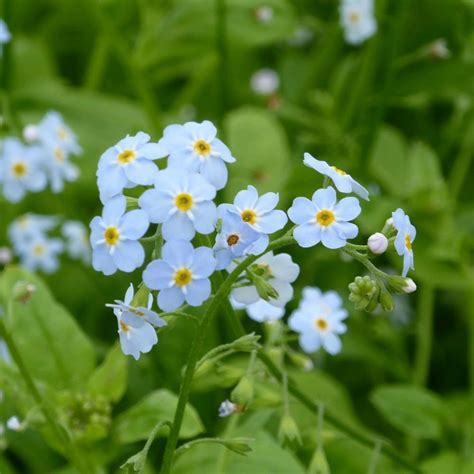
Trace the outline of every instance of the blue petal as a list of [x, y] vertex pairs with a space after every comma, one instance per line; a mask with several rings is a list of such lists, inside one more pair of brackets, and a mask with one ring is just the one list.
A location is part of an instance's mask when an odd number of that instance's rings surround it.
[[156, 290], [161, 290], [169, 287], [171, 281], [172, 281], [174, 272], [173, 268], [166, 262], [162, 260], [154, 260], [148, 264], [143, 273], [143, 280], [145, 284], [149, 289]]
[[158, 305], [162, 310], [167, 312], [172, 311], [180, 307], [184, 302], [184, 295], [180, 288], [176, 287], [162, 289], [158, 295]]
[[126, 213], [122, 218], [120, 224], [121, 237], [134, 240], [141, 238], [146, 232], [149, 226], [149, 222], [147, 212], [140, 210], [133, 210]]
[[181, 213], [182, 212], [178, 212], [171, 216], [170, 219], [163, 223], [162, 228], [162, 234], [165, 240], [183, 239], [184, 240], [192, 240], [195, 234], [195, 230], [192, 223], [186, 215]]
[[205, 247], [200, 247], [194, 250], [194, 255], [193, 262], [191, 268], [193, 273], [193, 277], [200, 278], [206, 278], [210, 276], [214, 271], [216, 266], [216, 261], [212, 249]]
[[313, 202], [308, 199], [304, 197], [298, 197], [294, 199], [292, 206], [288, 209], [288, 215], [292, 222], [296, 224], [306, 224], [313, 220], [317, 211]]
[[209, 279], [205, 278], [206, 279], [193, 280], [187, 287], [187, 293], [185, 297], [186, 301], [192, 306], [201, 306], [203, 302], [207, 300], [211, 293], [211, 284]]
[[177, 269], [183, 267], [190, 268], [192, 264], [194, 256], [194, 250], [192, 244], [188, 241], [180, 239], [174, 239], [166, 242], [162, 249], [162, 257], [172, 268]]
[[321, 241], [321, 229], [313, 224], [306, 224], [296, 227], [293, 233], [295, 239], [301, 247], [306, 248], [311, 247], [317, 244]]

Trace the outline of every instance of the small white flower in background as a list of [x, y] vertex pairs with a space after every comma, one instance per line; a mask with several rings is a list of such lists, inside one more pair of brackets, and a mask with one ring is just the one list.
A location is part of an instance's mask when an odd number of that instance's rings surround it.
[[117, 196], [108, 201], [103, 210], [102, 216], [97, 216], [93, 218], [90, 224], [91, 231], [90, 242], [93, 250], [92, 255], [92, 263], [94, 269], [108, 275], [115, 273], [118, 269], [125, 272], [131, 272], [143, 264], [145, 256], [144, 249], [138, 240], [145, 234], [149, 226], [148, 214], [141, 210], [133, 210], [126, 213], [126, 202], [124, 196]]
[[312, 41], [314, 35], [313, 31], [304, 25], [299, 25], [295, 30], [292, 35], [288, 40], [288, 45], [295, 47], [301, 47], [307, 44]]
[[373, 234], [368, 238], [367, 245], [371, 252], [377, 255], [383, 254], [387, 249], [388, 245], [388, 241], [387, 237], [383, 234], [379, 232]]
[[13, 203], [17, 203], [24, 197], [27, 192], [38, 192], [44, 190], [47, 184], [47, 178], [41, 166], [42, 153], [39, 147], [23, 145], [20, 141], [15, 138], [8, 138], [3, 141], [2, 151], [0, 155], [0, 182], [3, 188], [3, 193], [6, 199]]
[[339, 335], [345, 333], [347, 328], [343, 321], [348, 315], [347, 311], [342, 307], [342, 300], [336, 292], [330, 291], [323, 293], [320, 289], [316, 288], [306, 287], [303, 291], [303, 297], [299, 305], [298, 309], [293, 312], [289, 318], [288, 324], [291, 329], [299, 333], [299, 343], [302, 349], [308, 353], [312, 353], [318, 350], [321, 346], [331, 355], [337, 354], [341, 349], [341, 342]]
[[132, 355], [137, 361], [142, 353], [147, 353], [158, 341], [158, 337], [155, 330], [152, 325], [159, 327], [165, 326], [166, 322], [159, 317], [155, 312], [151, 310], [152, 302], [152, 294], [149, 295], [147, 307], [136, 307], [130, 306], [134, 296], [134, 291], [133, 284], [130, 285], [126, 292], [123, 302], [117, 300], [115, 304], [109, 304], [105, 306], [112, 307], [118, 322], [118, 330], [122, 352], [126, 355]]
[[193, 122], [188, 122], [183, 125], [175, 124], [164, 128], [163, 138], [158, 143], [168, 151], [168, 167], [182, 173], [184, 168], [191, 172], [199, 173], [218, 190], [224, 188], [227, 182], [228, 173], [226, 163], [235, 163], [235, 159], [226, 145], [216, 137], [217, 129], [211, 122], [206, 120], [201, 123]]
[[6, 24], [3, 19], [0, 18], [0, 45], [8, 43], [11, 39], [11, 34]]
[[274, 16], [274, 12], [272, 7], [267, 5], [261, 5], [254, 10], [255, 17], [259, 23], [268, 23], [272, 21]]
[[412, 247], [414, 241], [416, 237], [416, 228], [411, 223], [409, 218], [402, 209], [399, 208], [392, 213], [393, 225], [397, 232], [394, 244], [397, 252], [399, 256], [403, 256], [403, 265], [402, 276], [405, 277], [410, 269], [414, 270], [414, 255]]
[[48, 238], [45, 236], [38, 235], [22, 248], [19, 253], [21, 264], [26, 268], [32, 271], [37, 270], [41, 270], [47, 273], [54, 273], [59, 267], [59, 255], [63, 252], [64, 248], [63, 242], [59, 239], [53, 238]]
[[[269, 252], [256, 260], [254, 264], [248, 269], [262, 276], [268, 283], [272, 287], [278, 292], [278, 297], [269, 299], [268, 303], [273, 306], [283, 308], [286, 304], [293, 296], [293, 288], [291, 284], [297, 279], [300, 270], [298, 265], [293, 262], [290, 255], [285, 253], [274, 255], [273, 252]], [[237, 302], [247, 306], [257, 302], [261, 299], [256, 287], [252, 285], [233, 289], [231, 293], [232, 298]], [[233, 262], [227, 270], [231, 271], [237, 266]]]
[[231, 402], [230, 400], [226, 399], [220, 405], [218, 411], [218, 416], [221, 417], [227, 417], [238, 411], [237, 405]]
[[13, 256], [12, 252], [10, 248], [3, 246], [5, 247], [0, 247], [0, 265], [7, 265], [12, 261], [13, 257]]
[[377, 29], [377, 25], [374, 13], [374, 7], [373, 0], [342, 0], [340, 8], [340, 22], [344, 30], [344, 35], [345, 39], [349, 44], [358, 45], [374, 35]]
[[38, 126], [34, 124], [29, 124], [24, 127], [22, 134], [24, 139], [27, 143], [31, 144], [39, 140], [40, 138], [40, 132]]
[[64, 182], [72, 182], [78, 179], [79, 175], [80, 175], [79, 168], [69, 161], [67, 152], [59, 145], [50, 146], [44, 147], [44, 156], [43, 163], [51, 186], [51, 190], [55, 193], [63, 192], [64, 187]]
[[334, 166], [330, 166], [327, 162], [316, 159], [308, 153], [305, 153], [303, 163], [307, 166], [326, 176], [332, 180], [337, 190], [343, 193], [354, 193], [365, 200], [369, 200], [369, 195], [368, 190], [361, 185], [348, 174], [344, 171]]
[[15, 219], [10, 225], [8, 229], [8, 236], [16, 252], [21, 252], [22, 248], [32, 240], [38, 236], [42, 236], [56, 226], [58, 222], [58, 218], [54, 216], [46, 216], [30, 213], [26, 213]]
[[12, 416], [7, 420], [6, 424], [7, 428], [13, 431], [18, 431], [16, 432], [22, 431], [26, 428], [25, 424], [21, 422], [17, 416]]
[[56, 111], [48, 111], [37, 126], [38, 140], [43, 144], [53, 147], [57, 145], [66, 153], [77, 155], [82, 154], [82, 149], [78, 143], [76, 136], [69, 126], [65, 123], [61, 114]]
[[122, 192], [124, 188], [134, 187], [138, 185], [152, 185], [158, 174], [158, 166], [152, 161], [165, 157], [167, 153], [164, 147], [156, 143], [150, 143], [150, 135], [140, 131], [137, 135], [133, 136], [128, 135], [103, 153], [98, 163], [97, 180], [102, 202], [105, 202], [112, 197]]
[[429, 45], [427, 49], [427, 52], [430, 57], [437, 59], [447, 59], [451, 56], [451, 52], [448, 47], [446, 39], [442, 38], [439, 38]]
[[89, 237], [86, 226], [81, 222], [77, 221], [66, 221], [63, 225], [61, 229], [62, 234], [65, 239], [66, 250], [69, 256], [74, 259], [79, 259], [86, 263], [90, 262], [91, 256], [91, 248], [89, 240]]
[[300, 246], [305, 248], [313, 246], [320, 242], [329, 249], [336, 249], [344, 247], [349, 239], [356, 237], [358, 233], [358, 229], [356, 225], [350, 222], [360, 214], [361, 208], [358, 199], [354, 197], [347, 197], [338, 202], [335, 189], [328, 187], [316, 191], [310, 200], [304, 197], [296, 197], [288, 212], [291, 221], [298, 225], [295, 229], [293, 235]]
[[275, 306], [264, 300], [260, 298], [257, 302], [247, 305], [240, 303], [231, 297], [230, 299], [232, 307], [235, 309], [245, 309], [249, 317], [253, 320], [261, 323], [266, 322], [279, 320], [284, 316], [285, 312], [284, 308]]
[[257, 94], [267, 96], [274, 94], [278, 90], [280, 83], [279, 77], [276, 71], [268, 68], [264, 68], [257, 71], [253, 74], [250, 80], [250, 84], [253, 91]]

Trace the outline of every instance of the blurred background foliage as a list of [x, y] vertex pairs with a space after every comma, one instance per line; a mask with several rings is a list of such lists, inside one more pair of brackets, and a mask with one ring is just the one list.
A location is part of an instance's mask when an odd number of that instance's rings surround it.
[[[352, 309], [341, 355], [331, 358], [316, 354], [316, 369], [310, 373], [293, 372], [307, 394], [321, 401], [351, 425], [392, 439], [396, 448], [431, 473], [471, 473], [474, 469], [474, 266], [474, 203], [472, 192], [474, 140], [474, 2], [470, 0], [376, 0], [377, 34], [359, 48], [344, 44], [336, 0], [14, 0], [10, 25], [14, 37], [10, 96], [18, 126], [38, 121], [49, 108], [59, 110], [78, 136], [84, 151], [80, 180], [67, 186], [64, 193], [29, 195], [20, 205], [0, 204], [0, 242], [6, 243], [6, 225], [23, 212], [54, 214], [88, 223], [101, 209], [94, 177], [100, 154], [126, 134], [145, 130], [157, 141], [165, 125], [192, 120], [212, 119], [239, 162], [230, 167], [230, 181], [220, 200], [231, 200], [236, 191], [252, 182], [261, 191], [280, 191], [282, 208], [287, 208], [294, 196], [311, 194], [323, 181], [300, 164], [304, 150], [346, 170], [371, 189], [371, 201], [362, 205], [360, 242], [380, 228], [396, 207], [403, 207], [418, 229], [415, 251], [417, 294], [399, 298], [394, 313], [371, 316]], [[137, 363], [128, 361], [112, 345], [116, 339], [116, 320], [104, 304], [122, 296], [130, 281], [139, 282], [140, 274], [117, 274], [107, 278], [79, 264], [65, 261], [57, 274], [43, 277], [50, 291], [39, 282], [41, 299], [25, 317], [45, 322], [40, 328], [17, 318], [19, 343], [38, 380], [49, 385], [66, 416], [85, 405], [83, 397], [90, 397], [99, 421], [78, 430], [96, 465], [112, 472], [141, 446], [158, 419], [171, 417], [193, 326], [182, 320], [161, 333], [159, 346]], [[314, 450], [316, 417], [294, 402], [294, 412], [303, 434], [304, 446], [293, 451], [279, 447], [276, 437], [278, 414], [266, 408], [255, 410], [236, 422], [216, 421], [217, 406], [240, 376], [246, 363], [236, 358], [220, 375], [197, 382], [183, 430], [185, 438], [200, 434], [255, 437], [254, 452], [244, 459], [217, 446], [197, 446], [179, 457], [174, 473], [304, 472]], [[291, 249], [302, 270], [294, 294], [308, 285], [337, 289], [347, 299], [347, 284], [362, 271], [356, 263], [342, 261], [338, 253], [319, 248], [309, 250]], [[9, 436], [9, 450], [0, 455], [0, 472], [53, 472], [61, 462], [39, 435], [29, 431]], [[327, 461], [333, 473], [366, 473], [372, 452], [327, 424], [324, 432]], [[260, 68], [275, 68], [280, 78], [280, 89], [270, 97], [258, 96], [249, 85], [252, 74]], [[229, 331], [218, 316], [209, 338], [209, 348], [229, 338]], [[377, 473], [406, 472], [382, 457]], [[444, 37], [451, 56], [438, 57], [432, 43]], [[160, 437], [146, 472], [154, 473], [164, 438]], [[274, 9], [271, 22], [259, 22], [257, 12], [264, 5]], [[16, 395], [23, 391], [14, 385], [5, 365], [2, 382]], [[4, 297], [17, 271], [9, 270], [1, 280]], [[399, 269], [399, 258], [387, 254], [384, 266]], [[248, 319], [246, 327], [261, 333], [262, 328]], [[36, 350], [48, 333], [49, 349]], [[277, 387], [264, 388], [278, 398]], [[28, 408], [32, 400], [16, 400]]]

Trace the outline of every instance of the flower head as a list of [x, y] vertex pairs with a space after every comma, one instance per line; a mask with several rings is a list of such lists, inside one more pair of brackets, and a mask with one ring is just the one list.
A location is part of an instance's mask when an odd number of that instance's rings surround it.
[[363, 199], [369, 200], [369, 194], [367, 190], [344, 171], [334, 166], [330, 166], [327, 162], [316, 159], [308, 153], [305, 153], [303, 163], [307, 166], [330, 178], [339, 192], [344, 193], [349, 193], [353, 192]]
[[374, 35], [377, 29], [377, 25], [373, 10], [373, 0], [342, 0], [340, 8], [340, 20], [341, 24], [344, 29], [344, 35], [345, 39], [349, 44], [358, 45]]
[[278, 90], [280, 82], [277, 72], [272, 69], [265, 68], [257, 71], [253, 74], [251, 78], [250, 83], [252, 89], [255, 93], [260, 95], [267, 96], [274, 94]]
[[216, 194], [215, 188], [207, 182], [205, 178], [197, 173], [191, 173], [167, 169], [160, 171], [155, 181], [155, 187], [144, 192], [139, 199], [139, 206], [148, 213], [151, 222], [163, 224], [162, 233], [165, 240], [178, 239], [191, 240], [194, 236], [196, 231], [203, 234], [209, 234], [214, 230], [217, 219], [217, 211], [213, 199]]
[[234, 413], [239, 411], [238, 406], [237, 404], [231, 402], [230, 400], [226, 399], [221, 403], [219, 407], [218, 412], [219, 417], [227, 417], [233, 414]]
[[402, 276], [405, 277], [410, 269], [414, 270], [414, 255], [412, 246], [416, 236], [416, 228], [411, 223], [409, 218], [401, 208], [392, 213], [393, 225], [397, 232], [394, 244], [398, 255], [403, 256], [403, 267]]
[[82, 150], [73, 131], [65, 123], [61, 114], [55, 111], [49, 111], [37, 126], [37, 136], [40, 141], [52, 148], [58, 146], [66, 153], [71, 153], [77, 155], [81, 154]]
[[169, 155], [168, 163], [169, 167], [179, 170], [186, 169], [192, 172], [197, 172], [201, 174], [217, 189], [222, 189], [227, 182], [227, 169], [225, 163], [234, 163], [235, 159], [226, 145], [216, 137], [217, 132], [216, 128], [211, 122], [207, 120], [201, 123], [188, 122], [183, 125], [171, 125], [165, 128], [164, 135], [159, 144], [165, 148]]
[[227, 212], [223, 212], [221, 232], [216, 237], [216, 241], [214, 249], [217, 260], [217, 270], [221, 270], [227, 267], [233, 259], [242, 256], [255, 253], [254, 245], [259, 238], [260, 234], [244, 222], [241, 217], [233, 213]]
[[53, 273], [58, 269], [59, 265], [58, 255], [63, 252], [64, 246], [62, 241], [56, 238], [50, 239], [45, 236], [38, 234], [31, 240], [20, 248], [19, 254], [22, 265], [30, 270], [41, 270], [47, 273]]
[[97, 179], [102, 201], [106, 202], [109, 198], [122, 192], [125, 187], [129, 188], [138, 185], [152, 185], [158, 174], [158, 166], [152, 161], [166, 156], [166, 151], [161, 145], [154, 143], [149, 143], [150, 139], [149, 135], [143, 132], [139, 132], [136, 136], [127, 136], [115, 145], [104, 152], [99, 161], [97, 173]]
[[0, 45], [7, 43], [11, 40], [11, 34], [6, 24], [3, 19], [0, 18]]
[[64, 188], [64, 182], [71, 182], [76, 180], [79, 176], [79, 169], [74, 164], [69, 161], [68, 157], [69, 153], [57, 143], [56, 145], [44, 147], [44, 157], [43, 159], [44, 167], [47, 173], [51, 186], [52, 191], [55, 193], [61, 192]]
[[144, 235], [148, 228], [149, 222], [147, 214], [141, 210], [135, 210], [125, 213], [126, 202], [124, 196], [117, 196], [109, 201], [104, 207], [102, 217], [96, 216], [90, 223], [91, 231], [90, 242], [93, 250], [92, 261], [94, 269], [108, 275], [115, 273], [117, 269], [126, 272], [130, 272], [142, 265], [144, 261], [144, 250], [138, 239]]
[[321, 346], [329, 353], [333, 355], [341, 351], [341, 343], [339, 335], [346, 331], [346, 325], [342, 322], [348, 315], [347, 311], [342, 308], [342, 301], [339, 295], [335, 291], [330, 291], [323, 293], [317, 288], [306, 287], [303, 291], [303, 298], [300, 303], [298, 309], [293, 312], [288, 321], [289, 327], [300, 334], [299, 339], [299, 344], [305, 352], [310, 353], [317, 351]]
[[343, 247], [348, 239], [356, 237], [358, 233], [358, 229], [356, 225], [350, 222], [360, 214], [361, 210], [358, 199], [354, 197], [348, 197], [337, 202], [336, 191], [332, 187], [316, 190], [311, 200], [301, 197], [296, 198], [288, 211], [291, 221], [298, 225], [294, 231], [294, 237], [301, 247], [311, 247], [321, 242], [326, 248], [335, 249]]
[[216, 260], [213, 255], [212, 249], [205, 247], [193, 248], [192, 244], [187, 241], [178, 239], [166, 242], [162, 249], [162, 259], [150, 261], [143, 274], [143, 281], [149, 289], [160, 290], [158, 297], [158, 306], [164, 311], [173, 311], [182, 305], [185, 301], [192, 306], [199, 306], [208, 299], [211, 293], [210, 275], [214, 272], [216, 265]]
[[86, 227], [80, 221], [68, 221], [63, 224], [61, 230], [62, 234], [65, 238], [66, 242], [66, 250], [71, 258], [76, 259], [80, 259], [87, 263], [90, 261], [91, 254], [91, 250], [88, 233]]
[[41, 167], [41, 152], [40, 148], [33, 146], [25, 146], [18, 140], [14, 138], [6, 138], [3, 143], [3, 150], [0, 159], [0, 181], [3, 186], [3, 193], [6, 199], [14, 203], [18, 202], [24, 197], [27, 192], [38, 192], [46, 188], [47, 182], [46, 176]]
[[15, 219], [10, 225], [8, 229], [8, 235], [16, 252], [20, 253], [25, 246], [34, 239], [39, 236], [40, 237], [50, 230], [54, 228], [58, 221], [58, 218], [54, 216], [46, 216], [30, 213], [26, 213]]
[[[113, 307], [114, 313], [117, 317], [120, 342], [123, 353], [127, 355], [132, 355], [137, 361], [142, 353], [147, 353], [159, 341], [155, 330], [150, 323], [152, 320], [158, 328], [166, 324], [157, 314], [150, 310], [152, 302], [149, 298], [147, 308], [137, 307], [137, 308], [130, 306], [134, 295], [134, 289], [132, 283], [127, 290], [124, 301], [116, 301], [116, 305], [106, 305]], [[143, 313], [143, 317], [142, 315], [137, 313]]]

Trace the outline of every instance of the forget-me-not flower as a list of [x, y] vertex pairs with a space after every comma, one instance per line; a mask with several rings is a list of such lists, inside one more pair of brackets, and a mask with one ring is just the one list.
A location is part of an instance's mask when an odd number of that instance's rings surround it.
[[416, 228], [411, 223], [409, 218], [402, 209], [399, 208], [392, 213], [393, 225], [397, 232], [394, 245], [398, 255], [403, 256], [403, 265], [402, 276], [406, 277], [407, 274], [410, 269], [414, 270], [414, 255], [412, 246], [416, 236]]
[[44, 156], [43, 161], [45, 170], [46, 170], [51, 187], [51, 190], [55, 193], [61, 192], [64, 188], [64, 182], [71, 182], [76, 180], [79, 176], [79, 169], [74, 164], [69, 161], [67, 152], [59, 145], [55, 145], [51, 147], [44, 147]]
[[46, 145], [53, 148], [58, 145], [66, 154], [72, 153], [76, 155], [82, 154], [82, 150], [73, 131], [65, 122], [61, 114], [56, 111], [48, 111], [37, 126], [36, 133], [37, 140]]
[[353, 192], [363, 199], [365, 200], [369, 200], [369, 191], [361, 185], [348, 174], [344, 171], [334, 166], [330, 166], [327, 162], [316, 159], [308, 153], [305, 153], [303, 163], [307, 166], [315, 170], [325, 176], [329, 177], [333, 182], [338, 191], [342, 193], [349, 193]]
[[68, 221], [63, 224], [61, 231], [65, 239], [66, 249], [69, 256], [74, 259], [80, 259], [86, 263], [90, 261], [91, 253], [91, 249], [87, 230], [83, 223], [78, 221]]
[[167, 324], [159, 316], [151, 310], [152, 300], [151, 294], [146, 308], [135, 308], [130, 306], [134, 296], [134, 289], [132, 283], [127, 290], [123, 302], [119, 301], [114, 305], [106, 305], [112, 307], [118, 322], [118, 330], [122, 352], [126, 355], [132, 355], [137, 361], [142, 353], [147, 353], [158, 341], [158, 337], [155, 330], [148, 320], [140, 315], [136, 314], [136, 311], [147, 315], [155, 322], [158, 328]]
[[158, 296], [158, 306], [164, 311], [172, 311], [180, 307], [185, 301], [192, 306], [199, 306], [210, 297], [211, 291], [210, 275], [215, 271], [216, 263], [212, 249], [205, 247], [194, 248], [190, 242], [178, 239], [166, 242], [162, 249], [162, 259], [151, 261], [143, 272], [143, 280], [147, 287], [154, 290], [160, 290]]
[[8, 235], [16, 252], [20, 252], [26, 244], [38, 236], [42, 236], [50, 230], [54, 228], [58, 222], [58, 218], [54, 216], [39, 215], [31, 213], [27, 213], [20, 216], [13, 221], [8, 228]]
[[21, 247], [19, 254], [22, 266], [32, 271], [37, 270], [41, 270], [47, 273], [54, 273], [59, 267], [59, 255], [64, 249], [63, 243], [60, 239], [52, 238], [51, 239], [41, 235], [37, 235], [29, 242]]
[[8, 138], [4, 140], [2, 153], [0, 157], [0, 181], [3, 186], [3, 193], [6, 199], [14, 203], [18, 202], [24, 197], [27, 192], [38, 192], [46, 188], [47, 182], [46, 175], [41, 167], [41, 150], [37, 147], [23, 145], [20, 141], [15, 138]]
[[202, 174], [217, 190], [222, 189], [226, 185], [228, 173], [227, 168], [225, 163], [232, 163], [236, 161], [227, 146], [220, 140], [216, 137], [217, 133], [216, 127], [209, 121], [206, 120], [201, 123], [192, 122], [188, 122], [183, 125], [175, 124], [165, 128], [163, 137], [159, 143], [167, 149], [169, 156], [168, 163], [169, 167], [179, 170], [185, 169]]
[[231, 212], [224, 212], [222, 216], [222, 223], [221, 230], [216, 237], [216, 241], [214, 249], [217, 260], [217, 270], [225, 269], [231, 262], [235, 258], [250, 254], [256, 254], [261, 253], [258, 248], [254, 249], [254, 245], [260, 237], [259, 233], [242, 221], [241, 217]]
[[162, 234], [165, 240], [178, 239], [191, 240], [194, 236], [196, 231], [203, 234], [213, 233], [217, 219], [217, 210], [213, 200], [216, 194], [215, 187], [208, 183], [204, 177], [197, 173], [189, 173], [184, 170], [175, 170], [167, 169], [159, 172], [154, 184], [154, 189], [150, 189], [144, 192], [139, 199], [139, 206], [149, 214], [150, 222], [162, 224]]
[[152, 161], [157, 159], [162, 158], [167, 154], [162, 146], [156, 143], [150, 143], [150, 136], [144, 132], [140, 132], [134, 136], [128, 136], [121, 140], [115, 145], [106, 150], [102, 155], [99, 161], [97, 173], [98, 185], [101, 195], [102, 202], [106, 202], [109, 198], [122, 192], [125, 187], [133, 187], [136, 185], [152, 185], [158, 174], [158, 166]]
[[349, 44], [358, 45], [374, 35], [377, 29], [377, 25], [374, 13], [374, 7], [373, 0], [342, 0], [340, 8], [340, 21], [344, 31], [344, 35], [345, 39]]
[[289, 318], [288, 323], [290, 328], [299, 333], [299, 344], [305, 352], [310, 353], [317, 351], [321, 346], [329, 353], [333, 355], [341, 351], [341, 342], [339, 335], [346, 332], [346, 325], [342, 322], [348, 315], [347, 311], [342, 307], [342, 301], [339, 295], [335, 291], [330, 291], [323, 293], [317, 288], [306, 287], [303, 291], [303, 297], [299, 305], [298, 309], [293, 312]]
[[360, 214], [361, 210], [358, 199], [354, 197], [348, 197], [337, 202], [336, 191], [331, 187], [315, 191], [311, 200], [304, 197], [295, 198], [288, 212], [291, 221], [298, 225], [295, 229], [293, 234], [300, 247], [312, 247], [320, 242], [329, 249], [338, 249], [346, 245], [346, 241], [357, 236], [358, 232], [357, 226], [350, 222]]
[[98, 216], [94, 217], [90, 224], [91, 231], [90, 242], [93, 250], [92, 257], [92, 264], [95, 270], [100, 271], [107, 275], [115, 273], [117, 269], [126, 272], [131, 272], [143, 264], [145, 255], [142, 245], [138, 241], [145, 233], [150, 225], [147, 214], [141, 210], [135, 210], [125, 213], [126, 205], [124, 196], [117, 196], [109, 201], [104, 207], [102, 217]]
[[221, 204], [219, 207], [219, 216], [222, 217], [226, 211], [239, 215], [242, 221], [261, 234], [259, 240], [255, 245], [255, 254], [261, 253], [267, 248], [269, 240], [268, 235], [273, 233], [283, 228], [287, 222], [288, 219], [284, 211], [274, 209], [279, 202], [279, 197], [278, 193], [268, 192], [259, 197], [257, 190], [254, 186], [249, 185], [246, 190], [239, 191], [235, 197], [233, 204]]
[[8, 43], [11, 39], [11, 34], [4, 20], [0, 18], [0, 45]]

